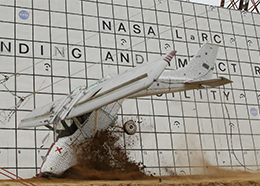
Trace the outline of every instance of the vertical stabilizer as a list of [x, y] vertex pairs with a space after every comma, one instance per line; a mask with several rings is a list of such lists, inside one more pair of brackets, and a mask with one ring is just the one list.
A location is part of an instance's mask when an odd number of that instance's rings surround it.
[[170, 62], [177, 52], [178, 51], [172, 51], [164, 58], [164, 62], [165, 60], [170, 66]]
[[205, 43], [196, 54], [189, 63], [186, 67], [176, 70], [164, 72], [161, 76], [160, 79], [178, 79], [195, 80], [208, 79], [212, 77], [213, 72], [218, 51], [218, 45], [215, 44]]

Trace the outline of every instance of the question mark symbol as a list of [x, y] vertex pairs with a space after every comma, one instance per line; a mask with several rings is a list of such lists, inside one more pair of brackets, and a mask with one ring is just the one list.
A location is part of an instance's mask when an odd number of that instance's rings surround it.
[[48, 71], [50, 70], [48, 69], [52, 67], [51, 66], [49, 63], [45, 63], [44, 66], [45, 66], [45, 70]]
[[231, 123], [228, 125], [232, 128], [234, 128], [236, 126], [232, 123]]
[[230, 42], [233, 44], [235, 41], [235, 39], [234, 38], [230, 38]]
[[209, 8], [212, 12], [215, 8], [215, 6], [214, 5], [210, 5]]
[[240, 94], [240, 96], [239, 96], [241, 99], [246, 97], [245, 96], [244, 94]]
[[178, 128], [180, 127], [180, 122], [178, 121], [174, 121], [174, 125]]
[[171, 46], [167, 43], [166, 43], [164, 47], [167, 51]]
[[248, 40], [248, 45], [251, 46], [253, 45], [253, 42], [250, 40]]
[[121, 45], [123, 45], [127, 44], [127, 41], [125, 39], [121, 39]]

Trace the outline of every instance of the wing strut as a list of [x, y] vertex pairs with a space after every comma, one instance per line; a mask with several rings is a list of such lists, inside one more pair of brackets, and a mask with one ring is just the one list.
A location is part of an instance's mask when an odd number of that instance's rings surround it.
[[99, 109], [95, 110], [95, 122], [94, 135], [96, 134], [97, 130], [98, 114], [98, 110]]

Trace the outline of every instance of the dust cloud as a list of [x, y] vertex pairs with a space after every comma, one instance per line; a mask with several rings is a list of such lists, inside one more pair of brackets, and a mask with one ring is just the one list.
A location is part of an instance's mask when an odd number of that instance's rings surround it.
[[[129, 156], [121, 142], [120, 137], [121, 133], [110, 133], [112, 132], [107, 130], [105, 131], [99, 131], [93, 138], [87, 138], [85, 142], [74, 148], [78, 150], [78, 164], [64, 173], [61, 178], [50, 178], [32, 179], [31, 181], [40, 185], [44, 185], [48, 183], [48, 185], [69, 185], [85, 185], [110, 186], [114, 185], [127, 186], [131, 185], [136, 186], [141, 186], [145, 185], [154, 186], [158, 185], [185, 186], [191, 185], [204, 186], [219, 186], [228, 185], [232, 186], [243, 185], [260, 185], [260, 173], [252, 173], [244, 171], [223, 169], [212, 165], [201, 156], [201, 152], [193, 153], [191, 158], [190, 156], [190, 163], [194, 166], [200, 166], [201, 168], [196, 171], [192, 171], [192, 175], [177, 175], [175, 171], [171, 168], [165, 168], [165, 172], [170, 176], [150, 176], [143, 173], [145, 166], [141, 163], [134, 162]], [[127, 142], [127, 146], [135, 145], [128, 142]]]
[[[44, 185], [55, 186], [59, 185], [66, 186], [70, 185], [73, 186], [88, 186], [86, 185], [104, 186], [159, 186], [163, 185], [168, 186], [227, 186], [236, 186], [240, 185], [251, 186], [260, 186], [260, 173], [252, 173], [244, 171], [238, 171], [224, 169], [213, 166], [201, 157], [200, 153], [192, 153], [194, 157], [190, 159], [192, 165], [192, 161], [196, 161], [196, 164], [201, 164], [203, 171], [199, 170], [191, 173], [195, 175], [178, 175], [170, 168], [165, 168], [165, 172], [170, 176], [148, 176], [143, 173], [145, 166], [140, 163], [137, 163], [130, 159], [124, 147], [120, 141], [120, 136], [109, 131], [100, 131], [93, 137], [88, 139], [76, 148], [81, 150], [78, 156], [78, 165], [71, 168], [63, 174], [62, 178], [49, 177], [47, 178], [33, 178], [28, 180], [36, 185], [42, 186]], [[20, 185], [20, 183], [15, 183], [14, 181], [6, 180], [0, 180], [0, 185]]]

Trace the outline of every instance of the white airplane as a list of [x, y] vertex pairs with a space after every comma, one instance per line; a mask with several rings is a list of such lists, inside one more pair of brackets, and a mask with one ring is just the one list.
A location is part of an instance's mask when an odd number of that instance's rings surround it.
[[[206, 43], [200, 49], [187, 66], [178, 70], [164, 71], [167, 65], [169, 64], [176, 52], [172, 51], [166, 56], [151, 62], [146, 63], [113, 77], [107, 77], [98, 81], [97, 83], [90, 87], [82, 89], [77, 93], [72, 94], [34, 110], [20, 121], [19, 128], [45, 126], [55, 131], [57, 135], [57, 139], [50, 148], [42, 164], [40, 176], [44, 174], [58, 176], [77, 163], [76, 153], [74, 147], [78, 144], [84, 142], [85, 138], [93, 136], [98, 131], [114, 125], [118, 112], [125, 98], [134, 98], [144, 96], [155, 95], [174, 92], [184, 91], [194, 89], [202, 89], [206, 87], [214, 87], [233, 82], [223, 77], [212, 79], [218, 49], [218, 45]], [[125, 123], [123, 127], [125, 132], [131, 135], [136, 132], [136, 124], [131, 120]]]

